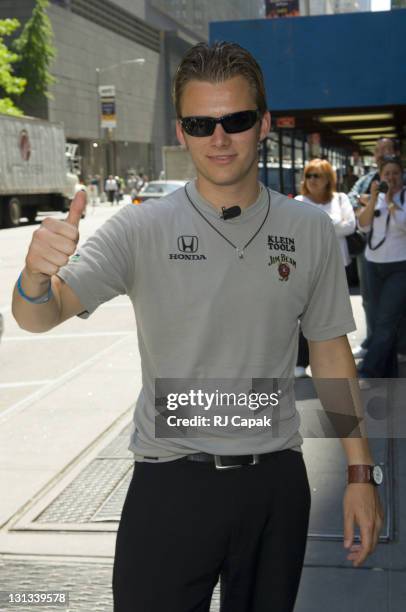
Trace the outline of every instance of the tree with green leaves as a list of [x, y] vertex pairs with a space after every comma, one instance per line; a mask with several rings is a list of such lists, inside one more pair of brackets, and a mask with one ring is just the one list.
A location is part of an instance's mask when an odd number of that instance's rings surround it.
[[17, 62], [19, 58], [17, 54], [12, 52], [6, 45], [3, 38], [12, 35], [20, 25], [17, 19], [0, 20], [0, 113], [14, 115], [22, 115], [22, 111], [17, 107], [9, 96], [22, 94], [26, 85], [26, 79], [15, 76], [13, 68], [13, 64]]
[[50, 74], [50, 66], [56, 55], [56, 51], [53, 41], [53, 32], [52, 25], [46, 11], [49, 4], [49, 0], [36, 0], [36, 4], [33, 10], [31, 18], [27, 21], [20, 36], [14, 43], [14, 48], [21, 58], [18, 64], [18, 71], [19, 75], [27, 80], [27, 86], [23, 97], [23, 101], [29, 100], [31, 102], [44, 97], [50, 97], [49, 89], [51, 84], [55, 82], [55, 78]]

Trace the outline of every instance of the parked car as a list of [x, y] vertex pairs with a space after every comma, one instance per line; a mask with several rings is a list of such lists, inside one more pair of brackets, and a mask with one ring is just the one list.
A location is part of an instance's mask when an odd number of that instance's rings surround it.
[[160, 198], [167, 195], [176, 190], [183, 187], [187, 182], [182, 180], [169, 180], [165, 181], [163, 180], [161, 181], [151, 181], [142, 187], [136, 196], [134, 196], [132, 200], [133, 204], [140, 204], [146, 200], [151, 199], [155, 199]]

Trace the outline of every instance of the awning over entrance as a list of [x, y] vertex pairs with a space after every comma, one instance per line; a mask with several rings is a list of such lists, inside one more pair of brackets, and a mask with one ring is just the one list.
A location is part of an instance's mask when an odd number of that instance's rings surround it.
[[[324, 145], [369, 151], [377, 138], [383, 136], [402, 138], [406, 121], [406, 80], [404, 35], [406, 31], [406, 10], [399, 10], [375, 13], [358, 13], [325, 16], [212, 23], [210, 29], [210, 40], [233, 40], [251, 51], [260, 63], [264, 73], [269, 106], [274, 118], [274, 127], [278, 117], [294, 117], [294, 127], [307, 134], [314, 133], [321, 134]], [[287, 124], [284, 129], [291, 129]]]

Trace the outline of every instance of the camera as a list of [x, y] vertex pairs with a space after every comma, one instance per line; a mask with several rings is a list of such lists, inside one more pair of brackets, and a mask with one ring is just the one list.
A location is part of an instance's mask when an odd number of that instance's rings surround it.
[[389, 190], [389, 186], [387, 182], [385, 181], [380, 181], [378, 188], [378, 191], [381, 193], [387, 193]]

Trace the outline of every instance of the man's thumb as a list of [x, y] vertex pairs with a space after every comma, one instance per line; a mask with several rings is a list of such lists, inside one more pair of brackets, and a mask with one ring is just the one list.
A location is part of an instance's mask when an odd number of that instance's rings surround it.
[[69, 223], [77, 227], [85, 210], [87, 201], [86, 197], [86, 193], [83, 189], [76, 194], [71, 203], [68, 216], [66, 220]]

